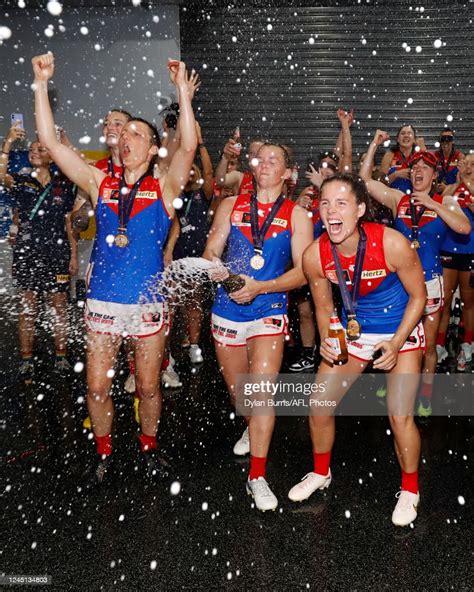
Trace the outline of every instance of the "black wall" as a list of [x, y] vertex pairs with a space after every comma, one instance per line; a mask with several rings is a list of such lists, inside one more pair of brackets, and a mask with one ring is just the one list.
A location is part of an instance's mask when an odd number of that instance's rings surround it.
[[[234, 127], [239, 124], [245, 138], [262, 135], [284, 142], [295, 143], [297, 159], [303, 166], [308, 155], [333, 146], [338, 132], [337, 107], [354, 108], [357, 121], [353, 128], [354, 154], [364, 151], [377, 126], [393, 134], [403, 121], [413, 123], [431, 147], [445, 124], [455, 129], [458, 143], [464, 150], [474, 147], [474, 126], [472, 102], [473, 72], [473, 5], [467, 2], [426, 2], [423, 10], [414, 2], [369, 2], [362, 0], [337, 6], [310, 6], [306, 3], [286, 2], [283, 7], [271, 2], [226, 2], [183, 3], [180, 9], [182, 58], [199, 72], [204, 82], [196, 100], [196, 107], [214, 160]], [[436, 39], [442, 39], [442, 48], [433, 47]], [[412, 48], [408, 53], [403, 46], [404, 42]]]

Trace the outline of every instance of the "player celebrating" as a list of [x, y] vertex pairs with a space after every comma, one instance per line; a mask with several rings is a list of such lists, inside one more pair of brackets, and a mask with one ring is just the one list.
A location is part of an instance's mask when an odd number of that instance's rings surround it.
[[184, 62], [169, 61], [170, 78], [176, 86], [180, 104], [181, 143], [165, 179], [158, 180], [153, 177], [153, 168], [159, 147], [159, 136], [153, 125], [142, 119], [132, 119], [122, 129], [118, 145], [124, 172], [120, 179], [109, 176], [95, 167], [86, 164], [77, 153], [57, 141], [47, 93], [47, 84], [54, 71], [54, 56], [46, 54], [32, 59], [35, 81], [35, 107], [38, 132], [53, 159], [69, 178], [89, 195], [96, 210], [97, 232], [92, 259], [85, 315], [88, 330], [87, 343], [87, 402], [98, 454], [87, 476], [87, 486], [101, 483], [111, 460], [113, 407], [110, 391], [116, 357], [124, 335], [132, 338], [135, 351], [136, 377], [140, 398], [139, 412], [141, 423], [140, 446], [147, 473], [151, 477], [159, 473], [161, 460], [157, 453], [156, 437], [161, 409], [161, 396], [158, 377], [166, 338], [164, 328], [167, 323], [167, 303], [154, 301], [151, 291], [151, 280], [163, 270], [163, 248], [174, 213], [173, 200], [187, 181], [197, 145], [194, 117], [186, 84]]
[[[419, 498], [418, 489], [418, 465], [420, 450], [420, 437], [410, 410], [416, 395], [423, 343], [423, 329], [420, 321], [425, 301], [422, 270], [417, 254], [401, 234], [384, 226], [366, 221], [370, 199], [364, 183], [355, 176], [339, 173], [322, 183], [320, 198], [320, 214], [327, 231], [304, 252], [303, 266], [314, 300], [321, 343], [320, 352], [323, 359], [315, 379], [316, 383], [326, 382], [326, 399], [337, 404], [373, 358], [375, 352], [382, 354], [373, 367], [387, 372], [389, 410], [398, 394], [400, 375], [409, 374], [414, 378], [403, 381], [406, 415], [389, 417], [395, 439], [395, 447], [402, 470], [402, 490], [392, 518], [394, 524], [403, 525], [414, 521]], [[310, 430], [313, 448], [314, 469], [289, 491], [291, 501], [303, 501], [317, 490], [327, 488], [331, 482], [330, 459], [335, 436], [335, 419], [333, 415], [311, 415]], [[329, 323], [334, 307], [330, 283], [338, 284], [344, 302], [343, 321], [347, 333], [349, 360], [345, 366], [335, 364], [338, 354], [328, 336]]]
[[[287, 322], [287, 291], [302, 285], [304, 281], [301, 265], [302, 253], [312, 239], [312, 226], [305, 210], [287, 198], [283, 192], [284, 183], [291, 176], [291, 163], [285, 146], [267, 143], [258, 150], [255, 166], [256, 192], [226, 199], [218, 208], [203, 257], [218, 261], [227, 245], [226, 264], [230, 271], [241, 275], [245, 280], [244, 286], [228, 295], [223, 288], [219, 289], [212, 311], [212, 329], [218, 360], [232, 400], [236, 398], [236, 382], [239, 375], [263, 375], [276, 376], [281, 366]], [[249, 426], [236, 446], [250, 450], [250, 470], [246, 491], [253, 496], [257, 508], [264, 511], [277, 508], [278, 502], [265, 480], [266, 461], [275, 421], [274, 416], [255, 416], [249, 418]], [[224, 280], [229, 272], [222, 267], [211, 274], [211, 278], [218, 281]], [[289, 259], [293, 260], [293, 269], [285, 272]]]

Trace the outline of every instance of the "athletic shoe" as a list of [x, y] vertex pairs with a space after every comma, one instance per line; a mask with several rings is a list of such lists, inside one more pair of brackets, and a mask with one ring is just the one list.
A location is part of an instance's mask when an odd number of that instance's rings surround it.
[[464, 372], [466, 368], [467, 362], [465, 351], [461, 345], [461, 348], [457, 358], [457, 370], [460, 372]]
[[233, 453], [238, 456], [243, 456], [248, 455], [250, 451], [249, 428], [247, 427], [242, 434], [240, 438], [236, 443], [233, 449]]
[[83, 424], [83, 428], [90, 430], [92, 429], [91, 423], [91, 419], [88, 415], [83, 421], [82, 426]]
[[300, 372], [310, 371], [314, 370], [314, 360], [313, 356], [307, 357], [303, 355], [301, 357], [288, 367], [288, 371], [297, 373]]
[[376, 397], [379, 397], [377, 398], [382, 399], [386, 397], [387, 391], [385, 384], [384, 386], [379, 387], [376, 392]]
[[448, 353], [445, 347], [440, 345], [436, 345], [437, 361], [438, 364], [440, 364], [448, 357]]
[[166, 388], [178, 388], [182, 387], [182, 383], [178, 374], [170, 364], [161, 374], [161, 379], [162, 385]]
[[125, 383], [124, 388], [126, 392], [130, 393], [134, 393], [136, 389], [136, 387], [135, 374], [131, 373], [130, 373]]
[[141, 452], [140, 455], [144, 466], [147, 479], [151, 481], [160, 480], [169, 477], [170, 462], [160, 453], [159, 454], [157, 449], [153, 449], [145, 452]]
[[252, 496], [254, 500], [256, 508], [262, 511], [275, 510], [278, 505], [278, 501], [275, 495], [274, 495], [264, 477], [260, 477], [257, 479], [247, 481], [246, 488], [247, 494]]
[[135, 420], [138, 425], [140, 425], [139, 407], [140, 401], [139, 397], [134, 397], [134, 405], [133, 403], [134, 408], [134, 412]]
[[464, 351], [466, 362], [469, 363], [472, 361], [472, 345], [469, 343], [463, 343], [461, 346], [461, 351]]
[[28, 384], [32, 382], [34, 374], [34, 366], [32, 360], [23, 360], [20, 365], [18, 373], [18, 378]]
[[396, 496], [398, 500], [392, 515], [392, 521], [395, 526], [406, 526], [413, 522], [417, 516], [417, 508], [420, 498], [419, 494], [415, 494], [407, 491], [401, 490]]
[[428, 418], [432, 416], [432, 411], [431, 400], [426, 398], [427, 397], [420, 396], [419, 399], [419, 404], [417, 409], [417, 413], [420, 418]]
[[68, 361], [65, 357], [59, 357], [61, 358], [56, 358], [56, 360], [54, 366], [54, 370], [59, 376], [64, 378], [70, 375], [72, 368]]
[[189, 353], [190, 359], [192, 364], [199, 364], [203, 362], [204, 360], [202, 355], [202, 351], [198, 344], [191, 344], [189, 349]]
[[110, 467], [111, 459], [111, 455], [100, 455], [96, 454], [94, 459], [86, 470], [82, 476], [82, 489], [86, 491], [102, 485], [106, 474]]
[[332, 480], [331, 470], [328, 474], [329, 475], [325, 476], [312, 472], [308, 473], [299, 483], [290, 489], [288, 496], [291, 501], [300, 502], [309, 498], [316, 490], [320, 490], [328, 488]]

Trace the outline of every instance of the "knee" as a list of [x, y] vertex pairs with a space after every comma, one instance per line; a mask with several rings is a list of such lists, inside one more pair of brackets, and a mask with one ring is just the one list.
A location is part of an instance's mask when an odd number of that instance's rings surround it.
[[89, 383], [88, 388], [88, 394], [87, 392], [88, 399], [95, 403], [102, 404], [106, 402], [109, 397], [109, 390], [106, 385], [103, 384], [99, 381]]
[[334, 417], [330, 415], [309, 415], [309, 422], [311, 429], [317, 430], [321, 430], [329, 427], [334, 421]]
[[414, 425], [414, 420], [413, 416], [389, 416], [390, 422], [394, 433], [401, 433], [408, 429]]
[[160, 392], [159, 385], [159, 381], [137, 379], [136, 387], [137, 391], [142, 399], [152, 399], [159, 396]]

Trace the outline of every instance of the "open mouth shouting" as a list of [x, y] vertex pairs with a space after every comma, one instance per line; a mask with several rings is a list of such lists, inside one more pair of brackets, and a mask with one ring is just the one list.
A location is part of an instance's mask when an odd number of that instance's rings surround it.
[[342, 238], [343, 234], [343, 224], [342, 220], [332, 217], [328, 219], [327, 230], [331, 237], [336, 239], [338, 238]]

